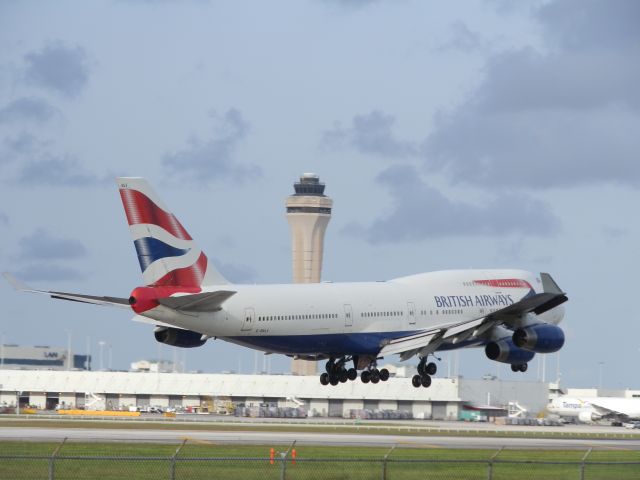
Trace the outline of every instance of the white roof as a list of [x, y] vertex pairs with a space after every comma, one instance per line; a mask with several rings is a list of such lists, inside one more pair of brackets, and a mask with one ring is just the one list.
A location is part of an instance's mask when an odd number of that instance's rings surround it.
[[460, 402], [457, 380], [434, 378], [431, 388], [413, 388], [410, 378], [391, 378], [386, 382], [381, 382], [376, 385], [362, 383], [360, 379], [335, 386], [322, 386], [317, 376], [209, 374], [128, 372], [51, 371], [43, 370], [3, 370], [0, 391], [13, 392], [109, 393], [131, 395], [139, 394], [160, 395], [261, 397], [289, 398], [352, 399], [426, 401], [441, 401]]

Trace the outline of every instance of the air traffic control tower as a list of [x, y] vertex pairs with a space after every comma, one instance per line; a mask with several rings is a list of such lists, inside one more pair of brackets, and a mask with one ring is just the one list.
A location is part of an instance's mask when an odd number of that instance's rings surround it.
[[[319, 176], [312, 173], [306, 173], [301, 176], [299, 181], [294, 184], [295, 193], [287, 198], [286, 203], [288, 222], [290, 226], [292, 238], [292, 259], [293, 283], [315, 283], [320, 282], [322, 266], [324, 239], [326, 228], [331, 217], [332, 199], [324, 195], [325, 184], [319, 182]], [[316, 375], [316, 363], [312, 361], [294, 360], [292, 366], [292, 374], [297, 375]]]

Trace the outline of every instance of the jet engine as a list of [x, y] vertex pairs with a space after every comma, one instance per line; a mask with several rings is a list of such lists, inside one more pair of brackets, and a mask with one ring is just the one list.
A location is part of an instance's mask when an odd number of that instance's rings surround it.
[[512, 337], [513, 343], [518, 347], [522, 349], [538, 353], [552, 353], [561, 349], [564, 343], [565, 339], [563, 330], [556, 326], [551, 324], [539, 324], [522, 328], [518, 328], [514, 333]]
[[584, 410], [579, 412], [578, 418], [580, 422], [585, 423], [590, 423], [599, 419], [599, 416], [595, 415], [592, 411], [588, 410]]
[[510, 337], [496, 341], [492, 341], [487, 344], [485, 348], [486, 356], [490, 359], [498, 362], [512, 364], [525, 364], [531, 360], [535, 355], [535, 353], [516, 347]]
[[158, 342], [181, 348], [190, 348], [202, 346], [206, 343], [206, 339], [202, 339], [203, 335], [200, 333], [188, 330], [166, 327], [162, 327], [157, 329], [154, 333], [155, 338]]

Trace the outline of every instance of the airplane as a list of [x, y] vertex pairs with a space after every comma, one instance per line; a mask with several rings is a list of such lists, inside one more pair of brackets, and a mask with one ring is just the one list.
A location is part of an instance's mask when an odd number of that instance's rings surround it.
[[547, 410], [562, 417], [574, 418], [583, 423], [590, 423], [605, 419], [609, 419], [619, 422], [633, 420], [640, 420], [640, 398], [610, 397], [576, 397], [562, 396], [553, 399], [547, 407]]
[[119, 177], [117, 183], [145, 284], [134, 289], [128, 297], [99, 296], [34, 289], [25, 285], [8, 273], [3, 274], [17, 290], [49, 295], [53, 298], [130, 309], [137, 315], [133, 319], [155, 325], [154, 337], [159, 342], [182, 348], [198, 347], [215, 338], [269, 353], [283, 354], [297, 359], [326, 360], [325, 371], [318, 378], [323, 385], [336, 385], [360, 378], [362, 382], [376, 384], [389, 378], [389, 370], [377, 367], [377, 361], [397, 353], [402, 361], [418, 357], [417, 374], [410, 379], [414, 387], [429, 387], [438, 367], [429, 357], [439, 360], [436, 352], [469, 347], [483, 347], [489, 359], [511, 365], [512, 372], [524, 372], [536, 353], [552, 353], [562, 348], [565, 340], [563, 330], [557, 326], [563, 318], [567, 296], [547, 273], [536, 274], [521, 270], [450, 270], [417, 274], [380, 282], [253, 285], [232, 284], [224, 278], [144, 178]]

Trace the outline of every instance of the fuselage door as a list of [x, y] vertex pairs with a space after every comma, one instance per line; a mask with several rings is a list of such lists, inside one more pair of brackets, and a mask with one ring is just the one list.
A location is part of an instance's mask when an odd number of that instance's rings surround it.
[[245, 308], [243, 321], [241, 329], [243, 331], [251, 331], [255, 318], [255, 312], [253, 308]]
[[352, 306], [349, 304], [344, 304], [345, 320], [345, 327], [351, 327], [353, 324], [353, 319]]
[[416, 321], [416, 310], [414, 302], [407, 302], [407, 317], [410, 325], [415, 325]]

